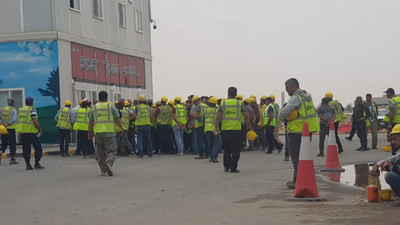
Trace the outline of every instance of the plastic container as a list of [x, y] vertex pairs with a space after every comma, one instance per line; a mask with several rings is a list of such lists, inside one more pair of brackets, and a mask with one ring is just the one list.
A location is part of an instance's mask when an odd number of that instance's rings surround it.
[[379, 198], [378, 190], [378, 186], [376, 185], [372, 182], [371, 181], [370, 186], [369, 184], [367, 188], [368, 192], [368, 202], [377, 202]]
[[393, 193], [394, 194], [392, 190], [393, 189], [388, 189], [384, 190], [381, 190], [377, 193], [379, 193], [379, 200], [386, 201], [391, 201], [393, 197]]
[[383, 146], [382, 149], [383, 151], [387, 152], [391, 152], [391, 146]]

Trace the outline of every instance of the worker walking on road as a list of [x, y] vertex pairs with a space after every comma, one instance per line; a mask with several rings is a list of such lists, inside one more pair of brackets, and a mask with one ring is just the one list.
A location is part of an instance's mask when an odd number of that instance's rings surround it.
[[[396, 124], [400, 123], [400, 97], [396, 96], [393, 88], [388, 88], [385, 92], [388, 99], [388, 105], [389, 111], [388, 120], [388, 128], [387, 126], [388, 137], [389, 139], [389, 135], [392, 129]], [[392, 155], [395, 155], [397, 151], [397, 149], [392, 147]]]
[[292, 181], [287, 182], [287, 186], [290, 188], [295, 188], [297, 177], [297, 172], [300, 149], [302, 134], [303, 126], [304, 122], [308, 122], [309, 131], [310, 133], [317, 132], [320, 130], [318, 119], [316, 115], [311, 95], [304, 90], [300, 89], [298, 80], [294, 78], [290, 78], [285, 82], [285, 86], [287, 93], [291, 96], [285, 107], [281, 111], [279, 118], [281, 121], [288, 117], [295, 109], [298, 113], [298, 118], [288, 122], [288, 141], [290, 157], [292, 161], [294, 170], [293, 177]]
[[32, 97], [27, 97], [25, 100], [25, 106], [18, 109], [18, 119], [17, 132], [21, 134], [21, 140], [23, 148], [23, 155], [25, 160], [26, 166], [26, 170], [31, 170], [33, 169], [30, 163], [31, 151], [31, 145], [33, 145], [35, 152], [35, 162], [34, 169], [41, 169], [45, 168], [40, 164], [40, 162], [42, 155], [42, 147], [39, 138], [43, 133], [40, 125], [38, 121], [38, 115], [36, 110], [33, 106], [34, 100]]
[[172, 125], [175, 139], [177, 147], [178, 153], [180, 155], [184, 155], [183, 150], [184, 152], [184, 148], [183, 135], [186, 128], [186, 124], [188, 119], [186, 111], [186, 107], [181, 104], [182, 99], [180, 96], [176, 96], [174, 100], [175, 101], [175, 105], [172, 109], [172, 114], [173, 118]]
[[[18, 163], [15, 158], [16, 152], [16, 133], [17, 119], [18, 119], [16, 110], [14, 107], [14, 99], [8, 97], [7, 102], [8, 106], [4, 107], [5, 108], [0, 109], [0, 124], [4, 126], [7, 130], [7, 134], [1, 134], [1, 139], [2, 147], [1, 145], [0, 155], [5, 152], [5, 151], [8, 145], [10, 148], [10, 155], [11, 157], [10, 164], [18, 164]], [[0, 158], [0, 165], [1, 163], [1, 156]]]
[[73, 130], [77, 131], [77, 148], [80, 149], [83, 154], [84, 158], [85, 158], [90, 154], [91, 150], [90, 151], [91, 146], [90, 142], [92, 142], [87, 138], [88, 136], [89, 124], [89, 115], [88, 102], [84, 100], [81, 104], [80, 108], [74, 111], [73, 128]]
[[215, 124], [215, 131], [219, 133], [219, 124], [222, 120], [221, 132], [222, 138], [222, 143], [224, 151], [224, 171], [227, 172], [231, 171], [231, 173], [238, 173], [240, 172], [237, 168], [240, 155], [241, 133], [241, 114], [243, 114], [246, 122], [247, 130], [250, 131], [251, 129], [250, 127], [249, 116], [245, 108], [240, 100], [236, 100], [237, 90], [235, 87], [229, 87], [228, 90], [228, 99], [221, 102], [221, 106], [220, 106]]
[[339, 122], [346, 118], [346, 114], [344, 113], [344, 109], [342, 105], [339, 101], [335, 100], [333, 100], [333, 93], [329, 92], [326, 92], [325, 96], [329, 101], [328, 105], [334, 109], [335, 111], [336, 117], [334, 122], [335, 132], [336, 143], [338, 148], [338, 153], [342, 153], [344, 151], [340, 140], [338, 134]]
[[96, 155], [98, 158], [98, 164], [101, 170], [101, 175], [113, 176], [112, 167], [116, 158], [117, 152], [117, 148], [115, 136], [116, 136], [114, 123], [116, 123], [120, 129], [120, 132], [124, 132], [121, 122], [119, 113], [113, 104], [107, 101], [108, 95], [106, 91], [100, 91], [98, 95], [99, 101], [93, 108], [90, 112], [89, 117], [89, 128], [88, 137], [91, 141], [95, 135], [96, 149]]
[[57, 126], [59, 131], [59, 137], [60, 155], [63, 156], [69, 156], [68, 152], [69, 148], [70, 138], [71, 129], [72, 129], [71, 117], [73, 117], [73, 113], [71, 113], [71, 102], [70, 100], [66, 100], [64, 105], [66, 106], [62, 108], [57, 112], [57, 113], [53, 119], [57, 122]]
[[319, 154], [316, 155], [319, 157], [324, 157], [324, 153], [325, 137], [329, 136], [330, 124], [335, 120], [336, 116], [335, 110], [327, 104], [331, 101], [327, 98], [323, 98], [321, 102], [321, 105], [318, 109], [318, 116], [320, 120], [319, 144]]
[[378, 122], [377, 118], [378, 114], [378, 109], [375, 103], [375, 102], [372, 101], [372, 96], [369, 92], [367, 95], [366, 93], [366, 100], [365, 104], [368, 109], [369, 110], [371, 115], [369, 119], [367, 120], [369, 124], [369, 126], [367, 124], [367, 137], [368, 135], [368, 131], [369, 129], [370, 130], [372, 138], [372, 149], [377, 149], [377, 138]]

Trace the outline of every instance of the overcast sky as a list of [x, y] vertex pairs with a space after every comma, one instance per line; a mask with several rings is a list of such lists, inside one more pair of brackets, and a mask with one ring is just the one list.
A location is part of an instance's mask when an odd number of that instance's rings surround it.
[[184, 99], [191, 94], [226, 97], [228, 87], [233, 86], [237, 87], [239, 93], [247, 97], [253, 94], [257, 96], [275, 94], [280, 104], [280, 92], [284, 90], [284, 82], [293, 76], [299, 80], [301, 88], [312, 94], [316, 106], [327, 91], [333, 92], [335, 98], [345, 105], [353, 102], [357, 94], [364, 97], [368, 91], [374, 96], [382, 96], [387, 87], [393, 87], [400, 94], [400, 0], [151, 0], [152, 16], [156, 20], [158, 27], [152, 31], [153, 79], [155, 101], [164, 95], [170, 98], [180, 95]]

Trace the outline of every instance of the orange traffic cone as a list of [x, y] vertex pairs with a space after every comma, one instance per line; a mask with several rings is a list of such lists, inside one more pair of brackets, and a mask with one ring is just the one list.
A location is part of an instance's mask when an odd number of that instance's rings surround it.
[[310, 137], [308, 125], [306, 121], [303, 126], [303, 131], [300, 149], [299, 160], [298, 165], [296, 186], [295, 189], [294, 197], [287, 200], [292, 201], [326, 201], [326, 198], [320, 197], [317, 189], [316, 180], [313, 161], [311, 157], [310, 146]]
[[328, 141], [327, 154], [325, 168], [320, 170], [322, 171], [320, 172], [343, 172], [346, 170], [342, 168], [341, 167], [338, 156], [338, 149], [336, 143], [335, 134], [334, 123], [335, 122], [331, 121], [330, 126], [329, 137]]

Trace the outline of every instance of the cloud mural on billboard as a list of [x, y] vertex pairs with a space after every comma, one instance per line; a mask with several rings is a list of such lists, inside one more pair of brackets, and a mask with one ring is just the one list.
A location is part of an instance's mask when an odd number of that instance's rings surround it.
[[18, 42], [0, 43], [0, 89], [7, 88], [25, 88], [25, 96], [32, 96], [35, 100], [35, 106], [40, 107], [54, 105], [55, 101], [50, 97], [41, 95], [43, 94], [37, 88], [47, 89], [47, 83], [52, 71], [58, 71], [58, 45], [56, 40], [45, 40], [41, 41], [30, 41]]
[[38, 109], [39, 121], [44, 131], [44, 136], [47, 132], [47, 136], [42, 139], [49, 139], [43, 142], [57, 142], [58, 137], [53, 135], [56, 130], [53, 118], [59, 108], [59, 79], [58, 44], [57, 40], [38, 40], [36, 41], [10, 42], [6, 43], [0, 43], [0, 90], [4, 90], [16, 88], [20, 89], [24, 89], [25, 97], [30, 96], [34, 98], [34, 107]]

